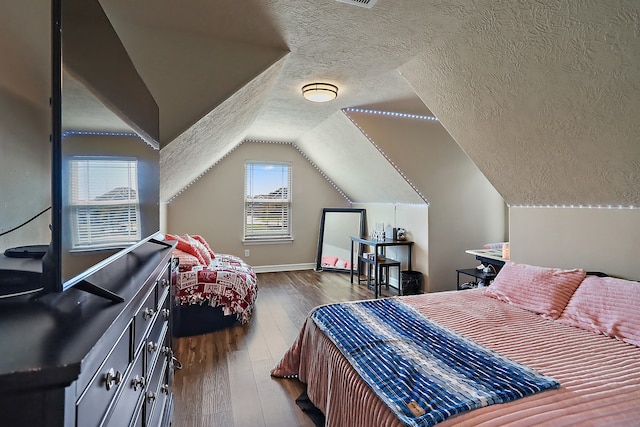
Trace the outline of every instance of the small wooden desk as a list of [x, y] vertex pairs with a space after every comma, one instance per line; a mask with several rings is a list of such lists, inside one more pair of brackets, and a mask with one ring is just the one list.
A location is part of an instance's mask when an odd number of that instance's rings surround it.
[[[359, 282], [362, 271], [361, 268], [362, 263], [361, 259], [363, 252], [364, 246], [369, 246], [373, 248], [373, 253], [376, 254], [374, 264], [373, 262], [375, 276], [374, 286], [376, 293], [379, 285], [379, 266], [378, 255], [385, 257], [384, 251], [386, 247], [393, 246], [403, 246], [407, 248], [408, 254], [408, 260], [407, 264], [408, 270], [412, 270], [412, 247], [414, 243], [413, 241], [388, 239], [382, 240], [376, 240], [352, 236], [350, 236], [351, 242], [351, 246], [350, 259], [352, 267], [350, 271], [350, 282], [353, 283], [354, 269], [353, 270], [354, 260], [354, 243], [358, 244], [357, 256], [356, 260], [357, 264], [357, 273]], [[402, 286], [400, 282], [399, 286]]]

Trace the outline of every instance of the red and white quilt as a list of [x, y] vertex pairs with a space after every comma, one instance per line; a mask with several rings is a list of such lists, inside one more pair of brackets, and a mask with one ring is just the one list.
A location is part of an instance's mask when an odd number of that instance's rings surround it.
[[257, 283], [256, 276], [251, 267], [239, 258], [232, 255], [222, 254], [216, 254], [215, 258], [209, 266], [198, 265], [187, 268], [182, 262], [178, 272], [176, 287], [175, 298], [180, 305], [200, 304], [207, 304], [213, 307], [221, 306], [225, 315], [236, 315], [238, 320], [244, 324], [249, 322], [257, 294]]

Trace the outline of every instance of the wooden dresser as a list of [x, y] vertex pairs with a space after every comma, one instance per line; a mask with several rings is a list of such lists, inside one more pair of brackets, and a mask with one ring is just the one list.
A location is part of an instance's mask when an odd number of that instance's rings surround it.
[[168, 426], [171, 421], [173, 406], [172, 386], [174, 361], [171, 345], [171, 282], [175, 266], [171, 259], [172, 246], [148, 242], [90, 276], [90, 281], [111, 290], [124, 298], [125, 302], [115, 303], [76, 289], [46, 295], [34, 300], [29, 298], [0, 300], [0, 424], [10, 426]]

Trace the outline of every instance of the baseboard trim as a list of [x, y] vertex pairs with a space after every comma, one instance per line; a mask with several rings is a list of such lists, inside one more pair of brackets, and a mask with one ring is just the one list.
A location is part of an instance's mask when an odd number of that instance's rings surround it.
[[[253, 272], [257, 273], [280, 272], [288, 271], [310, 270], [315, 268], [316, 264], [314, 263], [304, 263], [302, 264], [291, 264], [277, 265], [255, 266], [252, 265]], [[245, 262], [250, 263], [245, 260]]]

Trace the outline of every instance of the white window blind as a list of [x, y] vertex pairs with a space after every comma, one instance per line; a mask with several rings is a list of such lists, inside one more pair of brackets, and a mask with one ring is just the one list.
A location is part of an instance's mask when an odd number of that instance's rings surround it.
[[139, 218], [139, 201], [137, 163], [137, 159], [115, 158], [93, 158], [75, 157], [70, 160], [70, 214], [72, 226], [72, 250], [93, 250], [126, 246], [137, 242], [141, 237]]
[[244, 240], [262, 240], [292, 239], [291, 220], [291, 193], [292, 175], [290, 163], [264, 162], [250, 162], [245, 162], [245, 217]]

